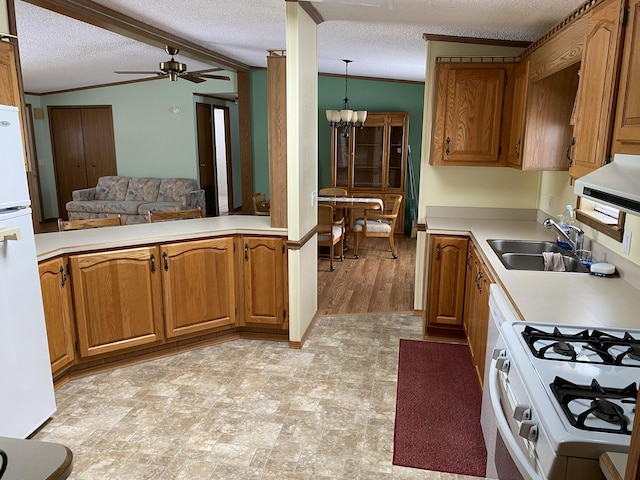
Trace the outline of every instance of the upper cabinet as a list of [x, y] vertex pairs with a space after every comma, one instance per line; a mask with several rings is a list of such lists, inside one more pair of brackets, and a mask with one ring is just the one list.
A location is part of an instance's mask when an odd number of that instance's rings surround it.
[[628, 18], [625, 35], [620, 79], [613, 138], [612, 153], [625, 153], [636, 154], [640, 153], [640, 90], [638, 86], [640, 82], [640, 0], [629, 0]]
[[408, 125], [409, 117], [407, 112], [369, 112], [364, 127], [352, 127], [347, 137], [343, 136], [343, 129], [333, 129], [332, 146], [332, 186], [345, 188], [351, 193], [355, 192], [384, 193], [388, 192], [405, 193], [405, 171], [408, 149]]
[[509, 132], [513, 94], [513, 89], [509, 80], [516, 65], [512, 63], [437, 63], [436, 101], [430, 160], [431, 165], [482, 166], [506, 165], [506, 155], [502, 151], [502, 144], [509, 141]]
[[609, 157], [612, 124], [614, 116], [615, 98], [621, 53], [624, 9], [625, 0], [607, 0], [593, 7], [587, 23], [584, 46], [580, 70], [580, 79], [575, 113], [574, 144], [570, 153], [572, 160], [569, 171], [572, 178], [578, 178], [604, 165]]
[[516, 166], [522, 166], [522, 161], [523, 141], [525, 133], [525, 124], [530, 66], [530, 59], [528, 58], [519, 63], [515, 69], [514, 82], [514, 93], [512, 122], [509, 139], [509, 148], [507, 154], [507, 159], [508, 163]]

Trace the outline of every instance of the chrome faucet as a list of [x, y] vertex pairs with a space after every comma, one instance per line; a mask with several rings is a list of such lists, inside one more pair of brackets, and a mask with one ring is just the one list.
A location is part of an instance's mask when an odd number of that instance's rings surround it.
[[570, 225], [566, 225], [572, 233], [573, 238], [566, 233], [552, 218], [548, 218], [544, 220], [543, 224], [546, 228], [550, 229], [554, 229], [562, 238], [564, 238], [571, 247], [574, 252], [577, 250], [582, 249], [583, 243], [583, 239], [584, 231], [576, 226]]

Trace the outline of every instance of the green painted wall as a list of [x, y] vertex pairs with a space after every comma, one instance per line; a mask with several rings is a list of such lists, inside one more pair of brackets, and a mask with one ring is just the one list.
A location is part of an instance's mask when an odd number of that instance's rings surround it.
[[[389, 81], [354, 79], [349, 78], [350, 106], [354, 109], [372, 111], [405, 111], [410, 113], [409, 128], [409, 138], [416, 181], [419, 177], [423, 110], [424, 106], [424, 85], [420, 84]], [[251, 76], [252, 128], [253, 148], [252, 152], [254, 165], [253, 170], [254, 192], [269, 192], [267, 89], [267, 70], [253, 70]], [[318, 81], [318, 123], [319, 127], [318, 140], [318, 159], [319, 169], [318, 188], [331, 186], [331, 130], [326, 120], [325, 109], [341, 109], [344, 96], [345, 82], [343, 77], [324, 76], [320, 75]]]
[[[387, 112], [396, 111], [409, 112], [409, 142], [416, 181], [416, 189], [419, 176], [422, 136], [422, 126], [424, 102], [424, 84], [356, 79], [349, 78], [348, 85], [348, 93], [351, 110], [361, 110]], [[318, 138], [319, 188], [331, 186], [331, 130], [326, 119], [325, 110], [330, 109], [341, 109], [345, 90], [345, 82], [344, 77], [320, 76], [318, 98], [319, 131]]]

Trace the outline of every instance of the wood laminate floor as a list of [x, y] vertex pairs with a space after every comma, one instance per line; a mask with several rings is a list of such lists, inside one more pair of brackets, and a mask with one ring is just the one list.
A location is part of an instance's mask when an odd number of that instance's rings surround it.
[[359, 259], [354, 258], [352, 249], [347, 250], [344, 261], [334, 260], [335, 271], [329, 272], [329, 259], [322, 257], [318, 259], [318, 315], [340, 315], [364, 313], [413, 312], [416, 251], [416, 239], [403, 236], [395, 238], [398, 258], [394, 260], [389, 249], [388, 240], [383, 238], [368, 238], [361, 241]]

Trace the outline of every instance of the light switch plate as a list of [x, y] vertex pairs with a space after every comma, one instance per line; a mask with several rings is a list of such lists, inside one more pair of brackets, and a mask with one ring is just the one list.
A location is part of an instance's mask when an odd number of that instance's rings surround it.
[[623, 237], [622, 250], [624, 254], [629, 255], [630, 253], [631, 240], [632, 236], [632, 232], [628, 230], [625, 230], [624, 233]]

